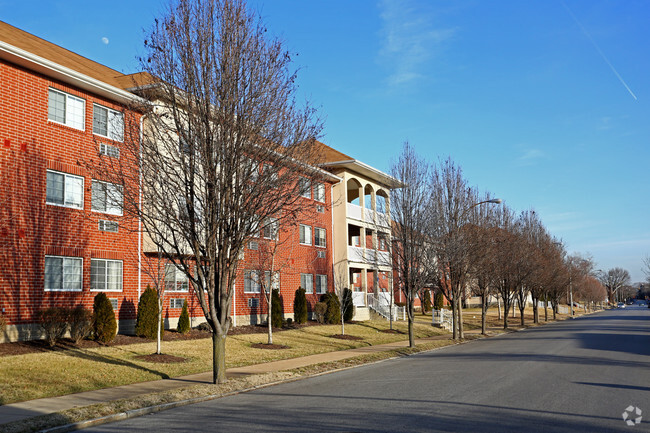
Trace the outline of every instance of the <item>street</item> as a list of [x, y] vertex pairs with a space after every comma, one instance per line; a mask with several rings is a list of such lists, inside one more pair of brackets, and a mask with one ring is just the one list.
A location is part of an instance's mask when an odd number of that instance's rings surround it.
[[[96, 432], [185, 431], [342, 431], [349, 432], [384, 431], [507, 432], [650, 431], [650, 309], [629, 305], [626, 309], [617, 309], [496, 337], [276, 386], [89, 429]], [[628, 406], [633, 406], [626, 419], [635, 425], [629, 426], [622, 417]], [[637, 406], [642, 412], [642, 421], [638, 422]]]

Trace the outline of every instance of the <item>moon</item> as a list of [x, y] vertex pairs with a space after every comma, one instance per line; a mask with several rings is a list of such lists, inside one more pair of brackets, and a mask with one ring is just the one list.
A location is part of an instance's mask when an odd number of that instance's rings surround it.
[[106, 37], [102, 37], [101, 40], [104, 44], [108, 45], [109, 43], [109, 39]]

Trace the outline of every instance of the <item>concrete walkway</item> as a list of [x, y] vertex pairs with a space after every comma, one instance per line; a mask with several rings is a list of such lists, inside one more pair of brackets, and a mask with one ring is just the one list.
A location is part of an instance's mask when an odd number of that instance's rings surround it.
[[[58, 412], [69, 409], [126, 398], [149, 393], [164, 391], [196, 384], [207, 384], [212, 382], [212, 371], [168, 379], [164, 379], [78, 393], [56, 397], [39, 399], [0, 406], [0, 425], [42, 415]], [[329, 362], [342, 360], [372, 353], [394, 350], [408, 346], [408, 341], [397, 342], [319, 354], [241, 367], [227, 369], [227, 377], [235, 377], [281, 371]], [[450, 339], [450, 335], [446, 334], [416, 340], [416, 343], [424, 343], [429, 341]], [[465, 333], [476, 333], [470, 330]]]

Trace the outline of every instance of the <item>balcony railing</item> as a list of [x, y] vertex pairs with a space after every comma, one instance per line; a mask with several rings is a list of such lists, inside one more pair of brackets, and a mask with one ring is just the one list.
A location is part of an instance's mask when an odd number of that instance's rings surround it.
[[381, 266], [391, 266], [392, 262], [390, 253], [386, 251], [377, 251], [373, 249], [370, 249], [353, 246], [348, 246], [348, 260], [355, 262], [373, 264]]
[[362, 220], [362, 209], [361, 207], [351, 203], [347, 203], [347, 217], [350, 218], [358, 220]]

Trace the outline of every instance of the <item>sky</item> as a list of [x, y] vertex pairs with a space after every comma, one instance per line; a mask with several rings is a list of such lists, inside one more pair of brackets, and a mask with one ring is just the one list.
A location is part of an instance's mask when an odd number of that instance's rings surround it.
[[[650, 2], [643, 0], [401, 0], [249, 0], [249, 6], [259, 12], [272, 35], [282, 38], [298, 69], [298, 96], [318, 106], [325, 123], [323, 142], [386, 173], [406, 141], [431, 162], [450, 157], [461, 167], [469, 183], [504, 200], [515, 211], [534, 209], [551, 234], [563, 240], [569, 253], [592, 255], [598, 269], [621, 267], [629, 271], [633, 281], [644, 281], [643, 257], [650, 255], [650, 30]], [[1, 20], [124, 73], [137, 72], [145, 34], [166, 4], [165, 0], [60, 1], [0, 0]]]

